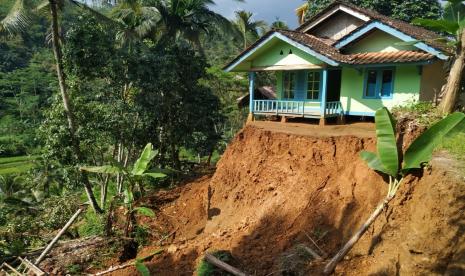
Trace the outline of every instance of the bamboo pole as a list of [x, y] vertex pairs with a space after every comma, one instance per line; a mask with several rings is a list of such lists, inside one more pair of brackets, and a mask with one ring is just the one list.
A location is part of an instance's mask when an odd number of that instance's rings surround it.
[[323, 272], [326, 276], [332, 273], [337, 265], [352, 248], [368, 229], [370, 226], [388, 205], [393, 198], [393, 196], [388, 196], [375, 210], [369, 218], [359, 229], [349, 241], [345, 245], [330, 261], [325, 267]]
[[73, 223], [77, 218], [83, 210], [83, 209], [80, 208], [71, 218], [67, 223], [60, 231], [50, 243], [42, 253], [39, 257], [34, 264], [37, 266], [39, 265], [57, 242], [59, 239]]
[[213, 265], [224, 270], [225, 271], [230, 273], [236, 276], [246, 276], [246, 274], [237, 269], [222, 261], [212, 255], [208, 253], [206, 253], [205, 256], [205, 260], [207, 261]]

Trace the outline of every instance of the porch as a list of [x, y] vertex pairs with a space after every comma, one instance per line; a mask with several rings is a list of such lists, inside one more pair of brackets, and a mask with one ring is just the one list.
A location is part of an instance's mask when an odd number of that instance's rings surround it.
[[275, 71], [277, 78], [277, 95], [276, 99], [270, 99], [256, 98], [254, 94], [257, 73], [253, 72], [249, 72], [249, 93], [250, 120], [254, 120], [254, 115], [272, 115], [281, 117], [284, 123], [288, 117], [297, 118], [301, 118], [320, 119], [320, 124], [324, 125], [327, 118], [337, 117], [339, 123], [343, 123], [344, 113], [343, 106], [340, 101], [341, 75], [341, 70], [337, 68], [328, 69], [328, 68], [293, 70], [287, 70]]
[[323, 102], [307, 101], [303, 100], [299, 101], [279, 100], [253, 100], [253, 104], [252, 113], [256, 115], [272, 115], [288, 117], [297, 117], [318, 119], [342, 116], [343, 114], [343, 110], [340, 101]]

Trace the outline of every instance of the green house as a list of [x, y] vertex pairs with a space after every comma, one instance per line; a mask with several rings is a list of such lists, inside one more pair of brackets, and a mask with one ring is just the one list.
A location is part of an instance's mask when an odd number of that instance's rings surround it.
[[[295, 30], [273, 30], [269, 32], [230, 62], [224, 69], [230, 72], [249, 72], [250, 94], [250, 115], [276, 115], [284, 117], [318, 118], [323, 125], [327, 117], [337, 117], [342, 119], [346, 116], [373, 116], [377, 109], [384, 106], [390, 108], [415, 101], [434, 101], [438, 96], [446, 80], [447, 71], [445, 65], [452, 51], [440, 42], [438, 34], [420, 27], [384, 16], [371, 10], [363, 9], [351, 4], [340, 2], [335, 2]], [[277, 100], [254, 99], [255, 80], [256, 72], [270, 71], [275, 73], [277, 78], [276, 88]]]

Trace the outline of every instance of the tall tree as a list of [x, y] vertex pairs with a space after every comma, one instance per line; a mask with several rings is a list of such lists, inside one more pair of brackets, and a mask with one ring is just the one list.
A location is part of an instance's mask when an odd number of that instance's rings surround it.
[[[56, 69], [58, 81], [64, 109], [67, 118], [71, 141], [73, 145], [74, 153], [77, 163], [81, 162], [83, 158], [80, 146], [80, 141], [76, 134], [78, 125], [75, 119], [71, 102], [67, 89], [66, 78], [63, 69], [63, 63], [61, 47], [59, 35], [58, 11], [63, 2], [57, 2], [57, 0], [48, 0], [47, 4], [48, 4], [50, 15], [50, 23], [52, 43], [52, 47], [56, 63]], [[37, 9], [32, 1], [24, 0], [16, 0], [6, 17], [0, 22], [0, 31], [2, 30], [12, 34], [18, 33], [24, 31], [30, 23], [31, 14], [33, 10]], [[102, 211], [97, 202], [93, 193], [91, 185], [86, 172], [79, 174], [90, 203], [92, 207], [96, 212], [101, 213]], [[81, 5], [77, 1], [75, 5]]]
[[[384, 15], [409, 22], [416, 18], [437, 19], [441, 16], [441, 6], [438, 0], [380, 0], [376, 1], [368, 0], [344, 0], [347, 2], [354, 4], [363, 8], [366, 8], [374, 10]], [[308, 0], [308, 9], [305, 17], [307, 19], [314, 15], [332, 3], [334, 0]]]
[[465, 68], [465, 16], [464, 11], [465, 9], [463, 1], [457, 0], [448, 0], [443, 18], [439, 20], [423, 19], [416, 19], [413, 22], [443, 33], [450, 37], [449, 39], [445, 39], [455, 50], [455, 54], [453, 64], [449, 73], [448, 80], [443, 93], [444, 96], [440, 105], [440, 110], [444, 113], [450, 113], [454, 111], [459, 96], [462, 89], [461, 87]]
[[266, 22], [260, 20], [256, 21], [253, 20], [253, 13], [243, 10], [239, 10], [241, 11], [236, 11], [236, 18], [234, 19], [234, 23], [236, 27], [239, 31], [241, 35], [241, 38], [243, 42], [244, 49], [246, 49], [250, 43], [256, 40], [259, 36], [259, 30], [262, 28], [267, 26]]

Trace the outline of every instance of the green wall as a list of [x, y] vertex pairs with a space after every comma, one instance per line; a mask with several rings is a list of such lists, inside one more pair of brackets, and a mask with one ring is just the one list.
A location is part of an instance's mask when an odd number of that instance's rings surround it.
[[[268, 47], [264, 52], [260, 53], [249, 58], [252, 63], [252, 67], [262, 67], [273, 66], [280, 65], [278, 66], [291, 65], [319, 65], [323, 64], [323, 62], [312, 56], [289, 44], [283, 41], [279, 40], [273, 43], [272, 46]], [[283, 55], [280, 55], [281, 51], [283, 51]], [[292, 50], [292, 54], [288, 53]]]
[[363, 96], [365, 70], [361, 68], [362, 72], [361, 72], [353, 68], [342, 68], [341, 101], [344, 111], [359, 113], [373, 113], [378, 109], [384, 106], [390, 109], [395, 106], [403, 105], [407, 102], [415, 101], [419, 100], [421, 77], [417, 66], [397, 66], [395, 69], [394, 86], [394, 90], [392, 99], [364, 99]]

